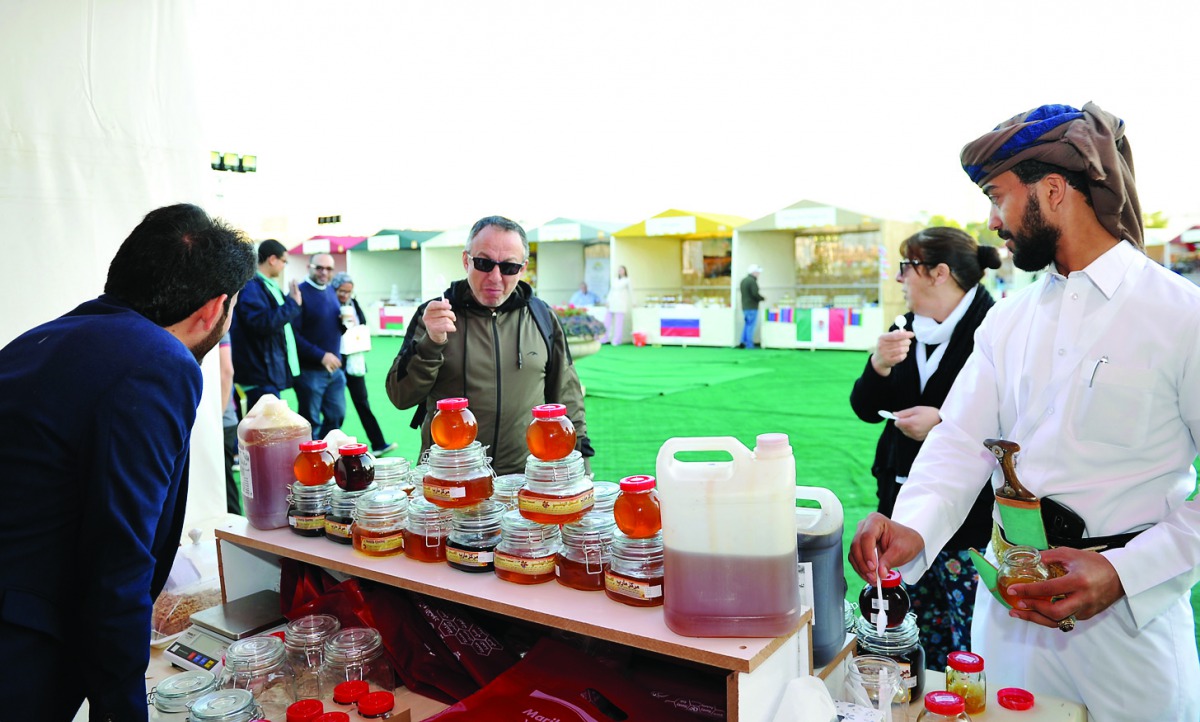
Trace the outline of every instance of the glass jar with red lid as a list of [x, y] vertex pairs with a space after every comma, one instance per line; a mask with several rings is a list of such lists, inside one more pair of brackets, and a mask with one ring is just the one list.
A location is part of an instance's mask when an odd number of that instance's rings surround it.
[[903, 586], [900, 572], [893, 569], [881, 580], [882, 594], [873, 584], [867, 584], [860, 593], [859, 600], [860, 612], [864, 618], [873, 625], [877, 625], [876, 618], [882, 612], [885, 618], [885, 628], [895, 628], [902, 624], [910, 608], [910, 600], [907, 592]]
[[292, 466], [296, 481], [302, 484], [312, 486], [322, 485], [333, 479], [336, 457], [329, 451], [327, 442], [322, 440], [312, 440], [299, 443], [299, 452]]
[[576, 432], [571, 420], [566, 416], [566, 405], [554, 403], [532, 407], [532, 420], [526, 430], [526, 441], [532, 455], [544, 461], [563, 459], [575, 449], [576, 439]]
[[341, 446], [338, 451], [339, 455], [334, 467], [334, 475], [338, 486], [345, 491], [360, 491], [366, 489], [374, 480], [374, 458], [368, 453], [366, 444], [353, 443]]
[[437, 409], [431, 422], [430, 429], [433, 443], [444, 449], [463, 449], [476, 440], [478, 428], [477, 422], [469, 407], [468, 399], [459, 397], [437, 400]]
[[660, 504], [656, 489], [656, 478], [648, 475], [636, 475], [623, 478], [620, 482], [620, 492], [614, 504], [613, 513], [618, 528], [627, 536], [633, 538], [647, 538], [661, 531], [662, 526]]
[[523, 516], [537, 523], [560, 525], [577, 521], [594, 507], [594, 490], [592, 481], [587, 477], [583, 458], [579, 451], [572, 451], [565, 459], [550, 461], [541, 460], [531, 455], [527, 458], [525, 470], [525, 484], [518, 493], [518, 509]]
[[947, 657], [945, 690], [957, 694], [964, 699], [966, 713], [971, 715], [982, 714], [986, 709], [986, 680], [984, 668], [984, 659], [979, 655], [962, 650], [950, 652]]

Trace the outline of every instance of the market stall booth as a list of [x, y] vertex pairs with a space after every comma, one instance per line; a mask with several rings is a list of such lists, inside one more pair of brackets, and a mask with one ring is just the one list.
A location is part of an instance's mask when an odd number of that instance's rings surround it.
[[420, 297], [422, 301], [440, 296], [452, 282], [465, 277], [462, 254], [471, 229], [459, 228], [444, 231], [428, 239], [420, 245]]
[[334, 260], [335, 272], [349, 272], [347, 251], [365, 242], [367, 236], [350, 236], [316, 235], [289, 249], [285, 277], [286, 281], [306, 279], [309, 275], [309, 263], [312, 255], [326, 253], [332, 255]]
[[746, 223], [747, 219], [736, 216], [693, 212], [672, 209], [613, 233], [610, 268], [626, 267], [632, 286], [632, 329], [636, 343], [640, 339], [647, 343], [670, 345], [733, 346], [739, 326], [735, 321], [734, 296], [738, 286], [733, 276], [732, 258], [734, 229]]
[[567, 305], [582, 283], [603, 302], [608, 292], [610, 271], [609, 265], [610, 237], [623, 225], [614, 223], [578, 220], [560, 217], [528, 231], [527, 237], [531, 245], [531, 254], [536, 256], [537, 274], [533, 284], [538, 296], [551, 305]]
[[420, 245], [427, 240], [438, 235], [440, 231], [428, 231], [383, 229], [353, 248], [349, 263], [355, 283], [355, 294], [367, 317], [372, 333], [379, 335], [403, 335], [416, 309], [422, 301]]
[[734, 245], [735, 270], [743, 275], [747, 264], [759, 264], [764, 270], [759, 279], [760, 292], [767, 298], [760, 308], [761, 345], [774, 348], [803, 348], [870, 349], [895, 316], [906, 311], [901, 286], [895, 281], [899, 244], [923, 227], [918, 223], [883, 220], [807, 199], [739, 227]]

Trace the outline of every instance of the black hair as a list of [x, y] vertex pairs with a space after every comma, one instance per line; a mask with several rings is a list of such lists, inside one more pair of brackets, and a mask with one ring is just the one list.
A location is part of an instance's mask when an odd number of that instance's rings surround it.
[[986, 269], [999, 269], [1001, 264], [998, 248], [978, 244], [972, 236], [959, 229], [947, 227], [931, 227], [918, 232], [900, 244], [900, 254], [908, 259], [918, 261], [923, 265], [932, 267], [945, 263], [956, 283], [964, 290], [969, 290], [979, 283]]
[[256, 272], [253, 245], [239, 232], [224, 222], [210, 218], [201, 208], [190, 204], [178, 204], [157, 209], [147, 214], [124, 241], [110, 264], [104, 292], [121, 300], [159, 326], [170, 326], [185, 319], [213, 298], [226, 294], [226, 313], [232, 298]]
[[464, 251], [470, 252], [474, 238], [488, 226], [493, 226], [505, 231], [518, 233], [521, 239], [526, 260], [530, 257], [530, 248], [525, 231], [520, 224], [502, 216], [483, 217], [474, 224], [469, 234]]
[[265, 263], [268, 259], [273, 257], [286, 258], [287, 248], [277, 240], [273, 239], [266, 239], [259, 244], [257, 254], [259, 264]]
[[1029, 159], [1020, 162], [1011, 169], [1022, 184], [1027, 186], [1037, 182], [1050, 174], [1057, 174], [1062, 176], [1070, 186], [1082, 194], [1088, 205], [1092, 206], [1090, 187], [1090, 181], [1087, 175], [1080, 171], [1072, 171], [1059, 166], [1033, 159]]

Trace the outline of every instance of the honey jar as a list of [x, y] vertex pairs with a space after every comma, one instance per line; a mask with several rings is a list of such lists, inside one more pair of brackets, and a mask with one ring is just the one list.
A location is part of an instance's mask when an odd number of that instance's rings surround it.
[[656, 481], [653, 476], [642, 475], [624, 477], [619, 483], [620, 491], [614, 503], [613, 512], [617, 527], [626, 535], [632, 538], [646, 538], [658, 533], [662, 528], [659, 498], [655, 489]]
[[593, 482], [587, 478], [582, 454], [573, 450], [565, 459], [550, 461], [543, 461], [531, 455], [527, 459], [525, 474], [526, 483], [518, 494], [518, 507], [521, 514], [532, 521], [542, 524], [560, 525], [577, 521], [594, 506]]
[[901, 573], [893, 569], [881, 580], [882, 594], [880, 594], [876, 586], [868, 584], [860, 591], [859, 602], [860, 613], [870, 624], [875, 625], [877, 615], [884, 614], [886, 628], [898, 627], [904, 620], [910, 609], [910, 601], [907, 591], [903, 588]]
[[566, 414], [566, 406], [562, 404], [543, 404], [532, 408], [533, 418], [526, 430], [526, 441], [532, 455], [542, 460], [549, 461], [564, 458], [575, 449], [576, 433], [573, 424]]
[[564, 586], [585, 591], [600, 591], [604, 589], [604, 570], [609, 561], [611, 546], [616, 525], [612, 518], [603, 514], [587, 513], [578, 521], [561, 526], [562, 545], [556, 557], [556, 581]]
[[608, 565], [605, 571], [605, 593], [610, 599], [627, 605], [640, 607], [661, 606], [663, 602], [663, 542], [661, 532], [643, 539], [633, 539], [617, 531], [613, 537]]
[[366, 489], [374, 480], [374, 459], [367, 451], [367, 444], [353, 443], [344, 445], [338, 449], [339, 457], [334, 464], [334, 476], [338, 486], [345, 491], [360, 491]]
[[526, 518], [518, 511], [506, 511], [501, 518], [501, 539], [494, 553], [494, 571], [497, 577], [505, 581], [528, 585], [549, 582], [555, 578], [555, 558], [560, 546], [560, 529], [556, 526], [540, 524]]
[[431, 503], [423, 497], [415, 497], [408, 502], [407, 519], [404, 531], [404, 555], [418, 561], [433, 563], [446, 561], [447, 539], [450, 532], [453, 510], [440, 507]]
[[393, 487], [374, 490], [360, 497], [356, 502], [352, 532], [352, 542], [355, 550], [366, 555], [376, 557], [394, 556], [403, 552], [404, 542], [403, 533], [409, 497], [401, 490]]
[[[1031, 546], [1015, 545], [1004, 551], [997, 574], [997, 585], [999, 593], [1010, 606], [1016, 607], [1018, 599], [1009, 593], [1008, 588], [1012, 585], [1048, 580], [1050, 576], [1048, 568], [1042, 563], [1039, 551]], [[1047, 600], [1049, 597], [1022, 597]]]
[[292, 532], [301, 536], [312, 537], [325, 536], [325, 519], [330, 507], [330, 501], [333, 489], [337, 488], [335, 483], [331, 480], [319, 485], [307, 485], [299, 481], [294, 482], [289, 496], [288, 523]]
[[335, 457], [328, 449], [327, 441], [320, 440], [311, 440], [298, 443], [300, 452], [295, 459], [293, 466], [296, 481], [305, 485], [322, 485], [332, 480], [334, 473]]
[[431, 422], [430, 429], [433, 442], [444, 449], [452, 450], [465, 448], [476, 440], [478, 427], [475, 417], [468, 407], [468, 398], [447, 398], [437, 401], [437, 409]]
[[446, 546], [446, 560], [452, 568], [469, 573], [492, 572], [494, 568], [494, 552], [501, 539], [501, 517], [509, 508], [493, 498], [470, 507], [452, 510], [451, 527]]
[[471, 506], [491, 497], [493, 492], [493, 472], [485, 455], [484, 447], [476, 441], [461, 449], [446, 449], [435, 446], [430, 447], [428, 457], [428, 471], [423, 479], [421, 487], [424, 498], [433, 504], [445, 508], [458, 508]]
[[966, 713], [970, 715], [982, 714], [986, 709], [986, 679], [984, 671], [984, 659], [979, 655], [964, 651], [953, 651], [947, 657], [945, 690], [956, 694], [964, 699]]

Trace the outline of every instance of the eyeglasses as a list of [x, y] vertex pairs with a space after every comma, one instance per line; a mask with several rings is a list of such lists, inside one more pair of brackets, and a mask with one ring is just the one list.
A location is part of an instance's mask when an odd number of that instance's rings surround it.
[[929, 264], [916, 260], [906, 260], [908, 259], [899, 261], [899, 275], [903, 276], [909, 267], [916, 267]]
[[311, 268], [317, 271], [322, 271], [331, 272], [335, 270], [335, 267], [331, 266], [310, 265]]
[[513, 262], [500, 262], [485, 258], [467, 255], [476, 271], [487, 274], [497, 267], [499, 267], [501, 274], [505, 276], [514, 276], [519, 274], [525, 266], [526, 262], [517, 263]]

